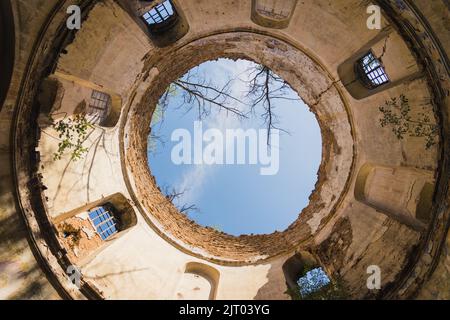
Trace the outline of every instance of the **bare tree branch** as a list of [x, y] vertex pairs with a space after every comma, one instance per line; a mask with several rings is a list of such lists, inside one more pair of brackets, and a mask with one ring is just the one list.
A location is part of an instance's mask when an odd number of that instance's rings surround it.
[[[241, 118], [248, 118], [248, 113], [256, 114], [258, 106], [261, 106], [263, 110], [261, 117], [267, 129], [267, 144], [270, 145], [270, 139], [273, 128], [288, 133], [288, 132], [277, 126], [278, 122], [278, 118], [275, 112], [277, 100], [284, 100], [295, 101], [299, 98], [292, 98], [288, 96], [290, 88], [289, 84], [283, 79], [274, 73], [267, 67], [260, 65], [256, 65], [246, 70], [246, 72], [251, 75], [249, 80], [239, 80], [246, 82], [248, 89], [244, 101], [232, 94], [231, 89], [231, 84], [237, 79], [229, 79], [221, 88], [211, 81], [207, 81], [204, 75], [198, 75], [193, 71], [189, 71], [186, 75], [172, 83], [160, 99], [159, 104], [162, 114], [164, 114], [175, 91], [174, 87], [181, 90], [182, 103], [177, 108], [185, 108], [187, 113], [193, 109], [197, 110], [196, 111], [200, 120], [210, 115], [213, 107], [229, 112]], [[244, 113], [245, 108], [250, 110]]]
[[183, 196], [186, 192], [186, 190], [184, 190], [180, 191], [175, 188], [167, 186], [164, 186], [162, 191], [166, 198], [168, 200], [174, 204], [176, 206], [180, 213], [187, 214], [191, 212], [200, 212], [200, 209], [194, 204], [188, 204], [186, 203], [179, 205], [176, 204]]
[[275, 129], [288, 133], [287, 131], [282, 129], [277, 126], [278, 118], [274, 112], [276, 100], [281, 99], [292, 99], [285, 96], [290, 88], [287, 82], [275, 74], [266, 66], [259, 65], [248, 70], [252, 77], [247, 81], [248, 87], [248, 92], [246, 96], [251, 102], [250, 105], [250, 112], [255, 113], [257, 106], [262, 105], [264, 111], [261, 116], [267, 128], [267, 144], [270, 145], [270, 138], [272, 130]]
[[199, 210], [197, 206], [193, 204], [191, 205], [187, 205], [185, 204], [178, 208], [181, 214], [182, 213], [186, 214], [190, 212], [199, 212]]
[[[228, 105], [220, 100], [218, 99], [222, 96], [229, 97], [229, 94], [222, 92], [218, 92], [218, 95], [212, 97], [208, 97], [205, 93], [200, 91], [199, 88], [205, 88], [205, 86], [198, 84], [185, 82], [178, 80], [173, 83], [184, 90], [186, 94], [185, 102], [186, 102], [190, 105], [190, 109], [192, 109], [192, 104], [196, 104], [198, 112], [199, 118], [200, 119], [210, 114], [210, 108], [208, 108], [208, 104], [217, 106], [242, 118], [247, 118], [247, 116], [238, 109], [234, 107]], [[220, 91], [212, 87], [210, 89], [214, 91]], [[238, 100], [234, 96], [233, 99]]]

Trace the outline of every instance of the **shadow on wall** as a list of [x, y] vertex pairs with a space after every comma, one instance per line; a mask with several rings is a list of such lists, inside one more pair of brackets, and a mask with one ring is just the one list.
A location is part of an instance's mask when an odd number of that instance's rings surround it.
[[[2, 208], [0, 208], [0, 243], [8, 247], [8, 254], [13, 255], [18, 255], [24, 251], [28, 246], [26, 239], [27, 231], [26, 233], [26, 228], [22, 220], [16, 215], [7, 215], [5, 210]], [[4, 203], [1, 204], [4, 205]]]
[[434, 190], [434, 182], [433, 173], [431, 172], [410, 167], [390, 167], [366, 163], [360, 168], [355, 185], [354, 195], [357, 200], [385, 214], [417, 231], [424, 231], [431, 220], [432, 205]]
[[127, 199], [121, 193], [117, 193], [110, 196], [103, 198], [61, 215], [52, 220], [59, 239], [66, 251], [67, 256], [70, 261], [81, 267], [93, 259], [98, 254], [115, 241], [127, 233], [131, 228], [137, 224], [137, 217], [133, 208]]
[[[331, 278], [329, 270], [321, 263], [316, 255], [304, 250], [297, 252], [285, 260], [278, 263], [272, 264], [267, 275], [267, 283], [259, 289], [257, 295], [253, 298], [256, 300], [303, 300], [307, 299], [320, 300], [326, 299], [339, 300], [348, 298], [348, 294], [342, 279], [338, 278]], [[303, 280], [301, 288], [299, 280]]]
[[[88, 202], [91, 198], [91, 185], [92, 177], [95, 172], [93, 170], [94, 164], [97, 158], [98, 152], [102, 151], [105, 155], [112, 169], [113, 158], [115, 154], [110, 153], [106, 147], [108, 140], [110, 137], [103, 128], [97, 128], [87, 133], [85, 140], [83, 142], [83, 147], [86, 148], [87, 152], [84, 156], [83, 162], [83, 175], [87, 175], [87, 181], [83, 188], [86, 192], [86, 198]], [[55, 161], [67, 161], [59, 174], [59, 180], [56, 187], [56, 191], [52, 197], [52, 201], [56, 201], [59, 195], [65, 190], [67, 190], [63, 182], [67, 174], [71, 173], [74, 167], [70, 165], [75, 165], [75, 161], [69, 152], [74, 152], [70, 149], [60, 160], [56, 160], [52, 157], [45, 161], [40, 162], [42, 169], [49, 167], [52, 167]], [[72, 185], [67, 189], [72, 190], [78, 183], [79, 185], [81, 180], [73, 180]], [[49, 149], [48, 149], [41, 152], [50, 153]], [[84, 169], [87, 168], [87, 173]]]
[[88, 280], [100, 280], [108, 278], [114, 276], [118, 276], [137, 272], [141, 272], [150, 269], [148, 268], [133, 268], [135, 269], [126, 270], [118, 272], [114, 272], [106, 273], [94, 276], [89, 276], [85, 275], [84, 278]]
[[[83, 173], [87, 176], [86, 199], [90, 201], [90, 186], [93, 174], [92, 169], [99, 153], [105, 156], [112, 168], [113, 158], [117, 156], [109, 151], [110, 149], [106, 147], [115, 132], [109, 129], [117, 124], [121, 109], [121, 97], [108, 90], [78, 78], [60, 73], [56, 73], [55, 75], [45, 79], [41, 84], [38, 98], [40, 107], [39, 123], [40, 135], [45, 136], [46, 140], [40, 152], [46, 156], [53, 152], [53, 157], [44, 157], [48, 159], [40, 164], [45, 168], [53, 168], [55, 160], [67, 162], [62, 168], [55, 194], [51, 197], [54, 202], [63, 189], [62, 183], [66, 175], [73, 167], [74, 155], [79, 155], [79, 159], [84, 158]], [[75, 129], [84, 123], [85, 120], [90, 124], [78, 137], [75, 133]], [[60, 144], [64, 142], [69, 142], [73, 145], [61, 150]], [[74, 180], [71, 190], [80, 180]], [[68, 138], [68, 133], [74, 134], [72, 138]], [[60, 125], [60, 121], [68, 127]], [[81, 144], [77, 141], [80, 136]]]
[[212, 300], [216, 299], [220, 277], [219, 271], [208, 265], [196, 262], [190, 262], [186, 264], [185, 271], [182, 276], [179, 283], [176, 295], [176, 299], [183, 300]]
[[[394, 87], [400, 84], [422, 76], [423, 72], [398, 34], [394, 32], [391, 27], [386, 27], [375, 37], [344, 62], [338, 68], [338, 73], [342, 83], [352, 97], [358, 100], [363, 99], [380, 92]], [[370, 61], [369, 65], [361, 66], [362, 59], [370, 53], [375, 60]], [[402, 63], [398, 63], [400, 56]], [[385, 72], [385, 76], [379, 74]]]
[[80, 207], [60, 215], [57, 218], [53, 219], [53, 223], [56, 224], [63, 222], [65, 220], [75, 216], [78, 214], [104, 204], [108, 203], [112, 204], [117, 211], [119, 215], [120, 224], [124, 227], [120, 228], [123, 230], [131, 228], [137, 224], [137, 217], [135, 212], [133, 208], [129, 202], [127, 198], [120, 193], [114, 194], [97, 200], [86, 204]]
[[[15, 212], [9, 212], [4, 208], [0, 208], [0, 253], [0, 285], [0, 299], [25, 299], [38, 298], [47, 299], [56, 297], [56, 293], [49, 284], [47, 279], [43, 274], [41, 269], [34, 259], [32, 254], [25, 254], [29, 249], [26, 228], [23, 222]], [[7, 204], [4, 196], [2, 205]], [[14, 206], [12, 199], [10, 205]]]
[[10, 84], [14, 65], [15, 35], [13, 16], [10, 0], [2, 0], [0, 3], [0, 68], [1, 72], [0, 77], [0, 112], [2, 109]]
[[[15, 300], [44, 299], [51, 299], [55, 298], [51, 289], [49, 291], [49, 285], [47, 279], [43, 276], [40, 268], [37, 263], [32, 265], [32, 266], [22, 263], [18, 260], [14, 260], [12, 261], [0, 262], [0, 275], [2, 275], [2, 282], [0, 288], [0, 299]], [[13, 291], [9, 289], [13, 287]], [[20, 283], [19, 287], [16, 286]]]
[[92, 116], [90, 122], [106, 128], [110, 128], [115, 127], [118, 122], [120, 115], [122, 103], [121, 96], [108, 89], [77, 77], [59, 72], [44, 80], [41, 84], [38, 98], [39, 100], [41, 114], [45, 116], [50, 116], [55, 119], [63, 118], [63, 115], [70, 116], [74, 114], [85, 113]]
[[266, 276], [268, 281], [259, 289], [257, 293], [253, 298], [255, 300], [290, 300], [291, 298], [287, 293], [288, 287], [287, 285], [288, 279], [286, 279], [283, 270], [282, 262], [277, 263], [272, 263], [268, 272]]

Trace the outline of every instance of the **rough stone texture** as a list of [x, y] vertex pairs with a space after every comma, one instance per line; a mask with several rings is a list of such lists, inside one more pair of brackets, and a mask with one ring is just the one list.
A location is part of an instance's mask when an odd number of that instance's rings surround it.
[[[442, 255], [436, 268], [436, 269], [427, 283], [426, 283], [417, 297], [419, 299], [435, 299], [450, 300], [450, 284], [449, 280], [450, 274], [450, 234], [448, 234], [443, 251]], [[427, 259], [431, 259], [430, 255]]]
[[36, 8], [36, 2], [28, 1], [14, 1], [13, 6], [16, 29], [16, 48], [14, 72], [9, 92], [0, 114], [0, 241], [0, 299], [58, 299], [59, 295], [47, 280], [43, 271], [34, 256], [27, 240], [28, 230], [18, 214], [15, 199], [15, 193], [11, 168], [10, 134], [13, 113], [21, 82], [23, 73], [40, 27], [57, 1], [47, 1]]
[[322, 263], [329, 268], [329, 272], [337, 277], [345, 279], [346, 288], [352, 296], [361, 298], [365, 296], [374, 298], [379, 292], [366, 289], [367, 272], [367, 268], [372, 265], [380, 266], [382, 287], [386, 286], [395, 279], [395, 275], [405, 266], [408, 255], [418, 241], [420, 234], [401, 224], [360, 203], [356, 203], [346, 209], [346, 215], [338, 220], [334, 226], [330, 236], [318, 246], [317, 253]]
[[[11, 88], [1, 114], [1, 196], [0, 201], [2, 225], [0, 252], [1, 270], [6, 270], [0, 280], [1, 295], [7, 298], [57, 298], [57, 293], [40, 269], [47, 270], [47, 277], [56, 288], [65, 280], [52, 229], [51, 218], [120, 191], [129, 200], [138, 214], [138, 224], [80, 264], [86, 280], [95, 284], [106, 298], [175, 299], [188, 264], [194, 262], [213, 268], [220, 274], [216, 297], [223, 299], [286, 299], [286, 286], [281, 266], [298, 249], [311, 249], [331, 277], [342, 277], [353, 298], [449, 298], [448, 244], [442, 242], [448, 229], [449, 125], [448, 76], [441, 50], [424, 26], [402, 1], [376, 1], [385, 7], [383, 26], [393, 25], [395, 37], [390, 38], [388, 49], [391, 61], [402, 61], [408, 50], [408, 68], [424, 71], [418, 77], [361, 100], [354, 100], [337, 80], [337, 67], [378, 35], [378, 31], [365, 28], [367, 1], [345, 0], [299, 1], [288, 29], [272, 30], [257, 26], [250, 19], [251, 1], [187, 0], [178, 2], [190, 25], [190, 32], [178, 42], [165, 49], [156, 49], [131, 19], [112, 0], [101, 1], [90, 13], [61, 58], [56, 57], [57, 70], [103, 87], [121, 96], [123, 105], [122, 122], [106, 134], [107, 142], [99, 142], [99, 152], [91, 152], [86, 161], [49, 163], [56, 143], [42, 133], [39, 143], [42, 179], [30, 176], [30, 169], [37, 166], [34, 149], [39, 144], [35, 136], [39, 96], [38, 84], [50, 75], [43, 72], [48, 66], [49, 48], [60, 30], [55, 25], [65, 17], [63, 9], [49, 21], [45, 19], [57, 1], [13, 1], [17, 31], [16, 63]], [[324, 137], [324, 161], [319, 173], [319, 181], [309, 209], [285, 232], [272, 235], [235, 238], [200, 227], [184, 218], [163, 219], [175, 208], [155, 208], [161, 198], [145, 162], [145, 135], [156, 99], [173, 78], [197, 63], [224, 55], [235, 58], [245, 56], [270, 66], [292, 84], [318, 115]], [[368, 161], [376, 165], [410, 167], [428, 171], [437, 178], [432, 220], [426, 232], [420, 233], [388, 217], [381, 211], [355, 200], [353, 195], [356, 173]], [[399, 142], [388, 129], [380, 129], [378, 106], [405, 92], [414, 108], [423, 106], [429, 116], [442, 126], [440, 145], [426, 152], [422, 139], [409, 137]], [[428, 20], [444, 47], [448, 49], [448, 35], [443, 1], [435, 1], [431, 7], [424, 1], [416, 1], [420, 11]], [[382, 268], [382, 291], [368, 293], [366, 268], [374, 263]], [[76, 86], [66, 85], [61, 107], [73, 111], [85, 97], [77, 96]], [[208, 47], [209, 36], [237, 32], [219, 47]], [[404, 69], [392, 63], [387, 72], [403, 75]], [[250, 53], [241, 47], [244, 40], [258, 48]], [[192, 50], [184, 50], [191, 42], [199, 50], [192, 60]], [[31, 49], [39, 35], [45, 36], [35, 52]], [[52, 20], [45, 35], [39, 34], [40, 27]], [[38, 265], [29, 246], [42, 255]], [[404, 19], [414, 25], [414, 30], [405, 30]], [[305, 58], [296, 61], [295, 54], [309, 56], [314, 63]], [[17, 161], [11, 172], [12, 147]], [[94, 143], [104, 128], [99, 128], [93, 134]], [[47, 207], [43, 201], [45, 195], [53, 197]], [[10, 139], [22, 143], [19, 148], [10, 145]], [[45, 194], [40, 193], [42, 181], [47, 187]], [[12, 179], [20, 189], [16, 195]], [[300, 51], [290, 54], [289, 46]], [[428, 64], [414, 63], [411, 57]], [[15, 200], [23, 206], [16, 209]], [[18, 117], [12, 123], [14, 111]], [[104, 183], [112, 176], [111, 184]], [[21, 90], [22, 80], [27, 85]]]

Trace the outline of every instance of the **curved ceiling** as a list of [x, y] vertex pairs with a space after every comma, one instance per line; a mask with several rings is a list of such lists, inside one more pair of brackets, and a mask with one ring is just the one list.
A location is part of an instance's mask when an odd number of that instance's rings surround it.
[[[22, 215], [42, 264], [48, 266], [47, 275], [70, 297], [102, 298], [96, 286], [107, 291], [105, 282], [83, 280], [81, 291], [65, 286], [64, 269], [72, 263], [54, 226], [108, 199], [123, 208], [137, 212], [136, 224], [100, 252], [82, 259], [84, 270], [95, 272], [95, 264], [128, 237], [149, 238], [140, 245], [150, 251], [159, 246], [182, 265], [185, 259], [198, 259], [217, 267], [226, 288], [227, 274], [242, 272], [242, 277], [255, 286], [245, 268], [249, 263], [260, 269], [270, 264], [276, 274], [282, 274], [281, 265], [297, 251], [309, 251], [331, 275], [344, 278], [353, 297], [373, 297], [359, 282], [367, 265], [376, 264], [388, 271], [384, 280], [385, 287], [376, 297], [406, 297], [416, 295], [438, 264], [448, 229], [449, 211], [447, 207], [449, 174], [448, 67], [446, 55], [437, 35], [424, 20], [423, 12], [407, 1], [395, 5], [388, 1], [377, 1], [383, 9], [382, 30], [370, 30], [366, 27], [367, 9], [358, 1], [314, 2], [298, 3], [286, 29], [270, 29], [253, 23], [250, 1], [205, 1], [200, 5], [194, 1], [174, 1], [190, 28], [184, 36], [166, 47], [156, 46], [128, 7], [124, 10], [111, 0], [100, 3], [82, 1], [83, 8], [89, 8], [79, 31], [64, 32], [65, 14], [55, 9], [45, 22], [23, 75], [23, 81], [17, 98], [12, 131], [13, 171], [17, 198]], [[315, 191], [300, 218], [285, 231], [269, 235], [232, 237], [197, 225], [178, 213], [161, 195], [147, 167], [146, 148], [149, 126], [154, 106], [169, 83], [198, 63], [220, 57], [246, 58], [268, 66], [287, 81], [314, 111], [320, 123], [324, 144], [323, 158]], [[57, 144], [49, 136], [49, 125], [42, 120], [42, 107], [72, 113], [83, 101], [89, 99], [91, 90], [99, 90], [109, 94], [122, 109], [120, 118], [113, 126], [96, 128], [87, 140], [91, 144], [85, 161], [76, 162], [67, 157], [60, 162], [51, 161]], [[399, 140], [390, 129], [379, 126], [380, 106], [402, 94], [407, 96], [411, 106], [425, 113], [440, 128], [436, 145], [425, 149], [423, 138], [409, 136]], [[391, 85], [356, 99], [345, 79], [354, 75], [349, 65], [369, 49], [383, 56], [387, 73], [392, 77]], [[279, 276], [258, 287], [259, 294], [264, 294], [264, 286], [272, 288], [285, 283]], [[432, 186], [427, 197], [424, 193], [428, 185]], [[140, 261], [128, 255], [126, 261]], [[152, 258], [155, 265], [164, 261]], [[51, 255], [42, 254], [50, 247]], [[168, 276], [162, 272], [158, 279]], [[425, 210], [425, 217], [417, 215]]]

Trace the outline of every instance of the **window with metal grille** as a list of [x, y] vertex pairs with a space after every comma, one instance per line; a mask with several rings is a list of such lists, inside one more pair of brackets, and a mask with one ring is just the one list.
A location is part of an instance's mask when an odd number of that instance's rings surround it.
[[104, 207], [97, 207], [89, 212], [89, 217], [93, 225], [97, 232], [100, 236], [102, 240], [106, 240], [110, 237], [118, 232], [116, 220], [113, 214], [108, 208]]
[[390, 81], [379, 59], [374, 56], [372, 52], [369, 52], [359, 60], [356, 65], [357, 70], [364, 85], [370, 89], [373, 89], [386, 83]]
[[93, 90], [92, 92], [91, 99], [87, 113], [91, 115], [93, 114], [97, 115], [102, 119], [106, 117], [107, 115], [111, 99], [110, 95], [107, 94], [99, 91]]
[[142, 17], [146, 22], [149, 26], [152, 26], [160, 24], [170, 19], [174, 14], [175, 13], [172, 5], [170, 0], [167, 0], [162, 3], [156, 6], [149, 11], [145, 13]]
[[295, 0], [286, 0], [282, 1], [272, 0], [256, 0], [256, 9], [259, 14], [266, 16], [273, 19], [279, 20], [288, 19], [294, 9], [296, 2]]

